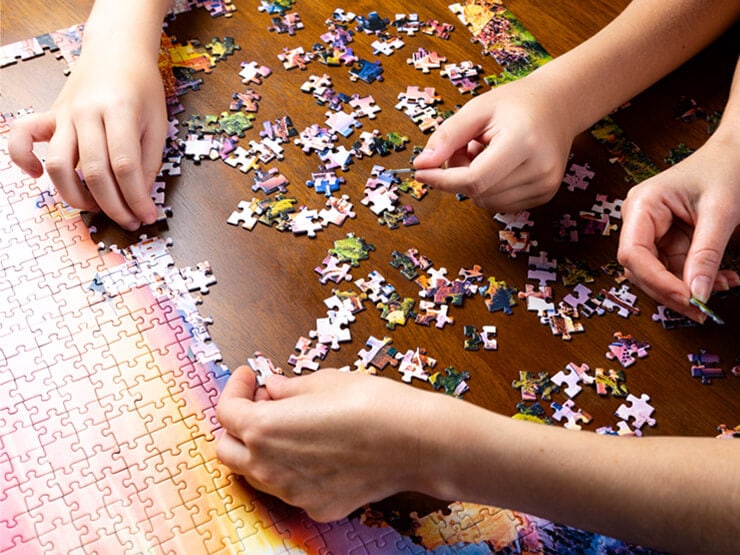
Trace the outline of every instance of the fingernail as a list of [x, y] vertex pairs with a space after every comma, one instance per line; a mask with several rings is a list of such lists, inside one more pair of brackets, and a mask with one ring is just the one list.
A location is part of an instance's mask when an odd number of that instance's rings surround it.
[[698, 276], [691, 282], [691, 292], [694, 297], [703, 303], [707, 302], [711, 294], [712, 288], [712, 282], [705, 276]]

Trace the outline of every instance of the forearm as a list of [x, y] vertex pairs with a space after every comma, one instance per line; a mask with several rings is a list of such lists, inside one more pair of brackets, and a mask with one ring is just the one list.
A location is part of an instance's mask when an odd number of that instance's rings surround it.
[[532, 77], [543, 81], [558, 101], [554, 106], [570, 114], [573, 133], [578, 133], [664, 76], [697, 53], [728, 28], [740, 15], [740, 3], [736, 0], [721, 1], [703, 0], [633, 0], [619, 16], [590, 39], [536, 71]]
[[147, 55], [156, 56], [159, 49], [163, 19], [173, 0], [135, 0], [124, 2], [117, 0], [96, 0], [86, 25], [83, 43], [83, 52], [86, 45], [91, 49], [98, 49], [110, 45], [116, 49], [127, 47]]
[[719, 126], [715, 134], [716, 137], [736, 143], [740, 143], [740, 56], [738, 58], [731, 87], [728, 101], [723, 112]]
[[[433, 478], [425, 485], [427, 493], [446, 499], [462, 499], [520, 510], [565, 524], [670, 551], [700, 551], [731, 552], [737, 550], [740, 539], [740, 477], [740, 442], [721, 441], [710, 438], [617, 438], [512, 420], [465, 403], [454, 406], [436, 405], [435, 411], [442, 410], [454, 416], [435, 429], [436, 436], [422, 439], [422, 465], [427, 464]], [[462, 445], [465, 449], [449, 449], [455, 445]]]

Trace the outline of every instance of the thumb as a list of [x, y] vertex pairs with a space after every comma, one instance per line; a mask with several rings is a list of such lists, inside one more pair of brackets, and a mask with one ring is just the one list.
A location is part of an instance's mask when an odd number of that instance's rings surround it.
[[36, 179], [43, 174], [43, 165], [33, 152], [34, 142], [48, 142], [54, 134], [56, 127], [55, 119], [52, 111], [24, 116], [12, 123], [8, 138], [8, 152], [12, 160], [24, 171]]
[[726, 246], [734, 229], [733, 225], [720, 215], [724, 210], [706, 211], [712, 216], [698, 219], [693, 235], [692, 242], [687, 255], [684, 272], [684, 280], [689, 285], [692, 296], [704, 303], [708, 301], [714, 286]]

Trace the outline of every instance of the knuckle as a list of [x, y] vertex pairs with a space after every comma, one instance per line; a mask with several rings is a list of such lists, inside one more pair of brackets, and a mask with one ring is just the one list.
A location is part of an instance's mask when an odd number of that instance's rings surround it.
[[60, 156], [52, 155], [48, 155], [45, 161], [45, 165], [46, 169], [49, 174], [53, 179], [59, 176], [70, 169], [70, 164], [68, 160]]
[[111, 166], [115, 175], [118, 176], [127, 176], [131, 175], [135, 172], [137, 168], [137, 164], [131, 157], [127, 156], [118, 156], [111, 160]]
[[107, 174], [107, 169], [104, 164], [98, 161], [88, 161], [81, 165], [82, 172], [85, 180], [89, 184], [94, 185], [102, 181]]
[[705, 266], [714, 266], [719, 267], [723, 257], [723, 251], [711, 245], [708, 245], [697, 249], [693, 253], [693, 257], [696, 263]]

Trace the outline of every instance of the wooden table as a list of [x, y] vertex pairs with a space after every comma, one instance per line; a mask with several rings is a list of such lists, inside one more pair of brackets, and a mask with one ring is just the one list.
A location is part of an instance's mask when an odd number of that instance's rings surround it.
[[[434, 86], [448, 109], [469, 99], [435, 71], [425, 76], [405, 62], [419, 46], [445, 54], [450, 62], [470, 59], [482, 65], [484, 76], [501, 71], [492, 57], [484, 57], [444, 3], [426, 3], [419, 17], [457, 23], [449, 41], [421, 34], [407, 39], [405, 47], [390, 57], [379, 55], [385, 69], [383, 83], [350, 82], [346, 68], [327, 68], [314, 60], [305, 71], [283, 69], [276, 57], [283, 47], [310, 46], [321, 32], [329, 9], [313, 10], [308, 4], [296, 6], [306, 27], [294, 37], [268, 32], [269, 16], [239, 2], [233, 18], [210, 18], [204, 11], [182, 15], [167, 28], [181, 40], [234, 36], [242, 49], [203, 77], [201, 90], [183, 95], [184, 120], [191, 114], [218, 114], [227, 109], [233, 92], [245, 89], [238, 76], [240, 62], [255, 60], [274, 71], [257, 90], [262, 96], [255, 124], [243, 141], [256, 138], [263, 122], [289, 114], [297, 130], [324, 120], [325, 109], [298, 88], [311, 74], [329, 73], [338, 92], [371, 94], [382, 109], [375, 120], [361, 119], [362, 126], [344, 145], [355, 139], [361, 130], [397, 131], [410, 138], [407, 149], [386, 157], [367, 157], [352, 164], [340, 193], [350, 194], [358, 216], [341, 227], [329, 226], [312, 239], [258, 225], [252, 232], [225, 223], [239, 201], [253, 197], [250, 177], [218, 161], [184, 162], [182, 177], [168, 179], [167, 200], [174, 214], [165, 225], [143, 231], [172, 237], [174, 258], [184, 265], [208, 259], [218, 281], [204, 299], [202, 312], [214, 318], [210, 331], [228, 366], [234, 369], [259, 350], [289, 372], [287, 361], [299, 336], [306, 336], [327, 310], [322, 301], [331, 295], [332, 284], [322, 285], [314, 271], [336, 241], [351, 231], [376, 246], [369, 258], [351, 271], [354, 279], [364, 278], [373, 270], [379, 270], [401, 295], [418, 299], [418, 287], [389, 265], [393, 251], [416, 248], [454, 278], [460, 268], [480, 265], [484, 273], [523, 290], [527, 272], [527, 254], [511, 259], [499, 251], [498, 232], [503, 226], [471, 202], [433, 191], [420, 201], [404, 197], [417, 213], [421, 225], [392, 230], [378, 224], [377, 217], [360, 203], [363, 187], [374, 163], [391, 168], [408, 167], [412, 145], [423, 145], [427, 137], [399, 110], [394, 109], [398, 94], [410, 85]], [[480, 295], [466, 299], [462, 308], [450, 307], [455, 323], [441, 330], [409, 323], [390, 331], [370, 302], [351, 327], [352, 340], [328, 355], [322, 367], [353, 365], [368, 336], [390, 336], [399, 352], [421, 346], [438, 361], [437, 370], [450, 366], [471, 373], [466, 400], [498, 412], [513, 414], [521, 393], [510, 386], [522, 370], [555, 373], [571, 361], [597, 367], [621, 369], [604, 356], [617, 330], [650, 343], [649, 355], [625, 371], [630, 392], [650, 394], [658, 423], [655, 428], [643, 428], [645, 434], [715, 435], [718, 424], [740, 424], [740, 379], [728, 373], [740, 352], [740, 305], [737, 294], [710, 303], [725, 319], [727, 324], [667, 330], [651, 319], [657, 304], [633, 287], [641, 314], [623, 318], [613, 314], [580, 319], [586, 330], [567, 341], [553, 335], [520, 300], [511, 315], [488, 312]], [[629, 136], [660, 168], [668, 167], [663, 158], [681, 142], [697, 149], [707, 138], [705, 122], [684, 123], [672, 113], [681, 96], [693, 97], [709, 113], [723, 108], [734, 63], [732, 43], [728, 36], [646, 92], [613, 117]], [[564, 186], [552, 203], [532, 211], [537, 248], [559, 259], [584, 260], [594, 268], [615, 259], [618, 237], [582, 236], [578, 243], [554, 241], [554, 225], [563, 214], [589, 210], [597, 193], [623, 198], [629, 189], [624, 172], [588, 132], [575, 140], [573, 162], [588, 163], [596, 174], [586, 191], [568, 192]], [[546, 2], [539, 0], [511, 0], [506, 4], [552, 55], [562, 54], [603, 27], [627, 2]], [[2, 112], [31, 106], [37, 111], [48, 109], [65, 80], [62, 63], [51, 54], [2, 69]], [[84, 21], [92, 2], [41, 2], [28, 0], [2, 10], [2, 44], [6, 44]], [[287, 145], [284, 161], [274, 164], [290, 181], [288, 193], [310, 207], [321, 208], [325, 200], [303, 184], [320, 163], [315, 155], [305, 156], [297, 146]], [[688, 355], [702, 349], [719, 355], [727, 378], [706, 386], [691, 376]], [[585, 392], [577, 403], [594, 417], [588, 429], [615, 424], [613, 412], [622, 401]], [[498, 351], [465, 351], [463, 326], [497, 326]], [[387, 16], [408, 8], [397, 3], [359, 1], [351, 6], [358, 15], [375, 10]], [[98, 238], [123, 245], [138, 238], [98, 219]], [[371, 59], [371, 36], [356, 34], [355, 51]], [[610, 288], [616, 284], [602, 272], [591, 289]], [[554, 286], [557, 301], [570, 291], [559, 281]], [[398, 373], [389, 369], [383, 373], [398, 379]], [[428, 383], [414, 382], [414, 386], [431, 389]]]

